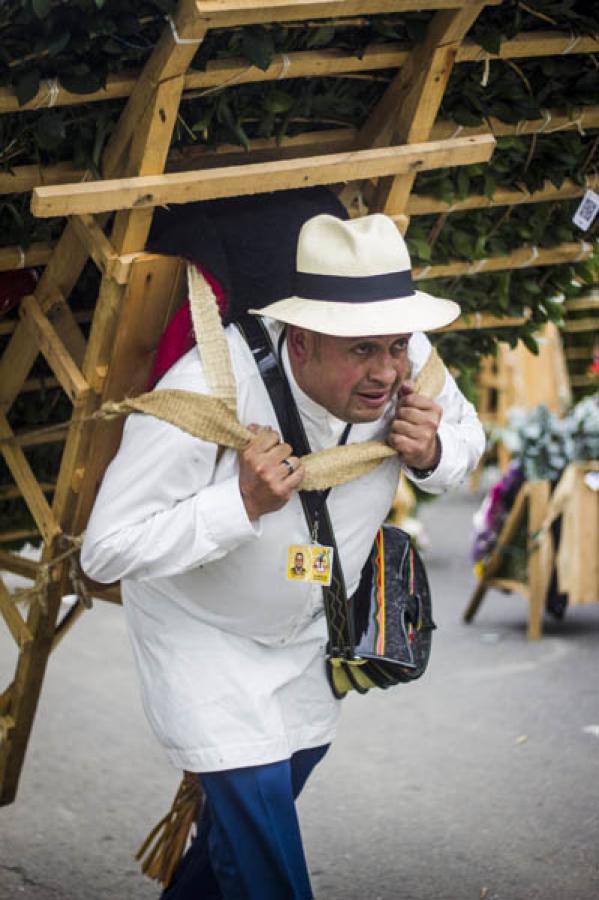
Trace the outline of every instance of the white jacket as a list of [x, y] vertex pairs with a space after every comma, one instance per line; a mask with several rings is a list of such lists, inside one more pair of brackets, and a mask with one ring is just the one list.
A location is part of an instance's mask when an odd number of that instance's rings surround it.
[[[308, 527], [297, 495], [281, 510], [250, 523], [239, 491], [237, 453], [228, 449], [217, 459], [216, 447], [152, 417], [134, 414], [126, 422], [121, 447], [107, 470], [89, 522], [80, 560], [88, 576], [105, 583], [120, 580], [128, 629], [140, 676], [144, 707], [151, 725], [173, 765], [192, 771], [211, 771], [272, 762], [289, 757], [296, 750], [318, 746], [332, 740], [340, 707], [326, 682], [324, 663], [327, 634], [320, 586], [286, 580], [287, 546], [309, 543]], [[399, 459], [390, 458], [368, 475], [333, 489], [327, 501], [349, 594], [354, 591], [377, 530], [391, 507], [399, 474]], [[479, 459], [485, 440], [475, 412], [449, 374], [438, 401], [445, 410], [439, 431], [442, 447], [441, 461], [433, 474], [418, 484], [434, 493], [459, 483]], [[280, 428], [247, 344], [233, 325], [226, 329], [238, 388], [239, 421]], [[304, 394], [292, 377], [285, 347], [284, 364], [313, 451], [337, 444], [345, 425]], [[196, 348], [192, 349], [166, 375], [158, 386], [207, 392]], [[385, 437], [392, 408], [377, 422], [352, 426], [349, 442]], [[431, 344], [423, 334], [412, 335], [409, 351], [414, 376], [427, 359]], [[274, 336], [281, 326], [270, 324]]]

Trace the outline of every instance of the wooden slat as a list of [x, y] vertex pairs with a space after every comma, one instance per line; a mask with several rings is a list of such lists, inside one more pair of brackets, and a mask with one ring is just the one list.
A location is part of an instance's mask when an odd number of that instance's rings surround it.
[[593, 253], [593, 245], [573, 243], [568, 242], [551, 248], [522, 247], [504, 256], [491, 257], [474, 262], [460, 261], [455, 260], [445, 264], [415, 267], [413, 271], [414, 280], [442, 278], [460, 275], [474, 275], [508, 269], [527, 268], [578, 262], [588, 258]]
[[592, 345], [584, 346], [566, 347], [564, 351], [567, 359], [572, 360], [591, 360], [593, 356], [593, 349]]
[[45, 539], [50, 542], [61, 530], [22, 450], [11, 441], [14, 436], [12, 429], [4, 416], [0, 416], [0, 449], [14, 480], [19, 487], [36, 524]]
[[12, 636], [20, 649], [32, 641], [32, 635], [27, 625], [13, 600], [2, 579], [0, 579], [0, 614], [3, 618]]
[[68, 352], [62, 341], [41, 309], [34, 295], [23, 298], [19, 308], [20, 316], [30, 331], [31, 336], [46, 359], [50, 367], [66, 393], [73, 402], [83, 399], [89, 393], [90, 388], [79, 368]]
[[315, 157], [306, 159], [212, 169], [208, 172], [179, 173], [74, 185], [36, 188], [33, 195], [32, 208], [35, 214], [42, 217], [57, 215], [152, 207], [166, 203], [179, 203], [223, 197], [246, 195], [267, 191], [354, 180], [410, 171], [424, 171], [448, 165], [457, 165], [488, 160], [494, 148], [494, 139], [487, 134], [477, 138], [456, 139], [450, 142], [435, 142]]
[[[216, 87], [278, 80], [283, 72], [285, 78], [320, 77], [374, 71], [401, 67], [411, 51], [397, 42], [369, 44], [358, 59], [354, 52], [330, 49], [289, 52], [284, 60], [277, 55], [266, 72], [251, 65], [243, 58], [219, 59], [209, 61], [204, 71], [190, 70], [185, 75], [184, 95]], [[488, 59], [509, 59], [542, 57], [562, 54], [566, 49], [571, 56], [599, 52], [599, 38], [583, 35], [573, 39], [570, 32], [544, 31], [517, 34], [513, 39], [503, 41], [498, 54], [488, 52], [472, 40], [464, 41], [457, 52], [456, 63], [476, 62]], [[73, 94], [61, 86], [52, 95], [53, 107], [85, 104], [129, 97], [139, 79], [140, 72], [123, 72], [108, 75], [105, 88], [86, 94]], [[71, 163], [62, 163], [51, 167], [53, 181], [42, 181], [45, 168], [35, 165], [19, 167], [18, 176], [7, 176], [21, 179], [20, 186], [5, 188], [4, 173], [0, 173], [0, 193], [31, 190], [33, 186], [45, 183], [60, 183], [61, 171], [66, 182], [77, 180], [85, 173], [83, 169], [78, 170], [78, 177], [71, 177]], [[36, 96], [21, 107], [12, 88], [0, 88], [0, 113], [19, 113], [25, 110], [42, 108], [48, 99], [47, 83], [43, 82]]]
[[599, 331], [599, 317], [586, 317], [586, 318], [567, 320], [562, 327], [566, 333], [573, 333]]
[[11, 544], [25, 540], [39, 538], [41, 533], [35, 529], [10, 529], [0, 533], [0, 544]]
[[28, 559], [23, 556], [8, 552], [0, 549], [0, 571], [8, 571], [34, 581], [38, 573], [39, 564], [34, 560]]
[[524, 190], [497, 188], [491, 198], [482, 195], [474, 194], [463, 199], [449, 203], [430, 196], [416, 194], [412, 193], [409, 199], [406, 212], [410, 215], [425, 215], [446, 212], [453, 213], [476, 209], [482, 209], [498, 207], [509, 205], [517, 205], [567, 200], [582, 196], [587, 188], [596, 188], [599, 184], [599, 175], [589, 176], [585, 185], [580, 185], [570, 179], [566, 179], [558, 189], [547, 179], [542, 189], [530, 193]]
[[[445, 9], [455, 7], [456, 0], [313, 0], [309, 2], [290, 2], [290, 0], [265, 0], [257, 5], [254, 0], [198, 0], [197, 5], [198, 16], [207, 28], [219, 28], [270, 22], [301, 21], [308, 19], [316, 19], [359, 15], [364, 16], [388, 12], [396, 13], [432, 9]], [[502, 0], [489, 0], [488, 5], [498, 5]], [[462, 6], [472, 5], [473, 0], [464, 0]]]
[[523, 316], [513, 317], [503, 317], [497, 316], [487, 313], [476, 312], [464, 314], [450, 324], [439, 329], [436, 329], [437, 332], [448, 332], [466, 330], [479, 330], [512, 327], [518, 327], [526, 323], [527, 317]]
[[46, 265], [51, 257], [53, 251], [54, 245], [48, 242], [36, 242], [31, 244], [26, 248], [21, 248], [17, 246], [10, 246], [0, 247], [0, 271], [7, 271], [15, 269]]
[[[251, 140], [249, 152], [236, 145], [222, 144], [216, 149], [195, 145], [170, 151], [165, 171], [187, 171], [198, 167], [205, 168], [217, 167], [226, 162], [230, 164], [265, 161], [347, 151], [355, 144], [356, 129], [345, 127], [304, 133], [284, 138], [279, 142], [274, 138]], [[528, 123], [509, 124], [492, 119], [493, 132], [496, 136], [543, 133], [549, 121], [548, 132], [560, 131], [578, 127], [579, 116], [555, 109], [548, 111], [548, 117]], [[444, 139], [452, 136], [489, 134], [492, 130], [484, 124], [463, 128], [448, 120], [438, 120], [432, 130], [432, 139]], [[68, 178], [65, 173], [55, 180], [51, 166], [44, 170], [44, 178], [30, 179], [26, 190], [45, 185], [74, 183], [80, 181], [79, 170], [73, 169], [73, 178]], [[454, 203], [452, 210], [476, 208], [483, 208], [487, 205], [504, 205], [503, 202], [495, 203], [495, 197], [503, 193], [500, 188], [490, 204], [485, 203], [485, 198], [476, 196]], [[599, 128], [599, 106], [589, 106], [580, 114], [585, 128]], [[532, 197], [531, 202], [541, 202], [545, 199], [564, 199], [568, 194], [561, 195], [562, 188], [556, 190], [547, 182], [542, 190], [547, 192], [546, 197], [522, 193], [522, 197]], [[426, 214], [427, 210], [419, 204], [425, 204], [425, 199], [412, 194], [409, 201], [410, 206], [415, 203], [413, 214]], [[6, 259], [5, 268], [12, 268], [21, 255], [17, 247], [5, 248], [10, 254]], [[448, 207], [441, 201], [429, 201], [432, 205], [430, 212], [442, 211]], [[0, 193], [11, 193], [10, 182], [2, 182], [4, 176], [0, 172]], [[589, 186], [597, 185], [597, 175], [588, 175]], [[506, 191], [506, 203], [517, 202], [517, 191], [511, 198]], [[53, 244], [40, 244], [40, 255], [45, 247], [52, 249]], [[562, 187], [567, 193], [570, 189], [570, 183], [567, 179]], [[0, 270], [4, 267], [0, 248]], [[579, 196], [572, 186], [571, 196]], [[20, 168], [16, 167], [14, 171], [20, 173]]]
[[[15, 330], [20, 320], [10, 319], [4, 319], [0, 321], [0, 335], [5, 335], [12, 334]], [[78, 310], [72, 314], [75, 322], [79, 324], [84, 323], [89, 323], [93, 315], [93, 310]], [[38, 379], [35, 388], [30, 388], [33, 389], [37, 389], [42, 387], [42, 380]], [[30, 389], [26, 387], [27, 383], [26, 381], [22, 387], [26, 390]], [[48, 382], [48, 386], [50, 386], [51, 379]]]
[[549, 134], [570, 129], [585, 130], [599, 127], [599, 105], [590, 105], [572, 112], [555, 109], [547, 110], [546, 117], [529, 120], [522, 120], [515, 124], [510, 124], [491, 116], [485, 124], [470, 126], [459, 126], [451, 120], [441, 120], [436, 122], [431, 134], [432, 138], [436, 140], [459, 135], [473, 135], [491, 132], [497, 137], [511, 135]]
[[565, 308], [567, 312], [571, 312], [584, 310], [595, 309], [599, 308], [599, 290], [597, 290], [580, 297], [568, 300], [565, 303]]

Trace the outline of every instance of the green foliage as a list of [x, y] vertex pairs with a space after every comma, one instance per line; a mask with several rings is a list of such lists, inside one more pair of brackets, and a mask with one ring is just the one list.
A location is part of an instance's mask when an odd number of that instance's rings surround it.
[[512, 452], [514, 460], [518, 462], [527, 480], [547, 479], [555, 482], [569, 463], [580, 460], [599, 459], [599, 395], [586, 398], [572, 408], [567, 416], [559, 418], [542, 405], [531, 411], [514, 411], [510, 417], [510, 426], [501, 430], [501, 437]]

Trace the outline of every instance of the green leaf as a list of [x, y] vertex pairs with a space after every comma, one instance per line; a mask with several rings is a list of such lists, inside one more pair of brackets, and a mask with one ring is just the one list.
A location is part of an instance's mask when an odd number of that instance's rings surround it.
[[22, 106], [35, 97], [39, 90], [40, 82], [40, 72], [37, 70], [30, 70], [19, 76], [14, 86], [15, 91], [18, 99], [19, 105]]
[[499, 31], [484, 30], [477, 33], [476, 38], [477, 43], [479, 43], [481, 47], [489, 53], [498, 54], [500, 50], [501, 42], [501, 32]]
[[40, 147], [47, 150], [55, 150], [66, 138], [66, 130], [65, 123], [61, 114], [49, 113], [45, 113], [37, 122], [35, 128], [36, 137]]
[[427, 241], [422, 238], [408, 238], [408, 245], [410, 250], [410, 254], [420, 260], [428, 263], [431, 259], [431, 249]]
[[335, 35], [335, 28], [329, 25], [325, 25], [312, 30], [306, 44], [306, 49], [312, 49], [326, 46], [331, 43]]
[[263, 107], [268, 111], [275, 114], [287, 112], [295, 103], [295, 98], [290, 94], [284, 91], [272, 89], [264, 101]]
[[100, 90], [104, 85], [104, 80], [100, 72], [89, 72], [77, 75], [67, 74], [60, 76], [60, 84], [68, 91], [75, 94], [82, 94], [93, 93]]
[[32, 0], [32, 8], [34, 13], [38, 19], [43, 19], [47, 16], [50, 11], [50, 0]]
[[273, 41], [271, 34], [262, 28], [256, 28], [254, 29], [246, 29], [243, 34], [241, 49], [244, 56], [254, 65], [263, 71], [268, 69], [272, 61], [275, 51]]

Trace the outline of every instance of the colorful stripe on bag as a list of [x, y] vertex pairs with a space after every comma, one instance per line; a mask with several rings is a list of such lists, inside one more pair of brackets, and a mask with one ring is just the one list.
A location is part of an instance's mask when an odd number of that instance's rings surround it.
[[376, 599], [377, 611], [376, 619], [378, 626], [378, 633], [376, 645], [376, 651], [379, 656], [384, 656], [385, 646], [385, 565], [384, 555], [385, 551], [384, 545], [383, 529], [381, 528], [378, 532], [376, 538], [375, 578]]

